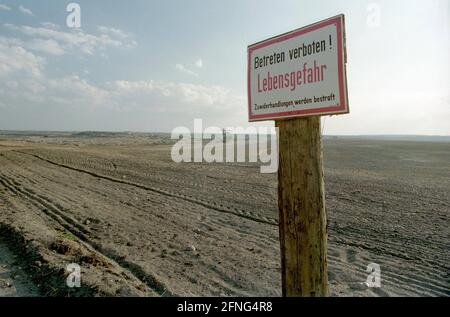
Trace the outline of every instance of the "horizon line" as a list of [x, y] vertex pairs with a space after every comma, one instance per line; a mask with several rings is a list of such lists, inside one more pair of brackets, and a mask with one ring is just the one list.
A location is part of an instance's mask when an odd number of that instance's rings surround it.
[[[85, 132], [102, 133], [150, 133], [169, 134], [172, 132], [156, 131], [143, 131], [121, 130], [114, 131], [112, 130], [40, 130], [18, 129], [12, 129], [14, 130], [6, 129], [0, 129], [0, 135], [4, 132], [20, 132], [24, 133], [28, 132], [41, 133], [81, 133]], [[373, 134], [367, 133], [369, 134], [321, 134], [324, 136], [385, 136], [397, 136], [412, 137], [416, 136], [423, 137], [450, 137], [450, 134], [409, 134], [383, 133]]]

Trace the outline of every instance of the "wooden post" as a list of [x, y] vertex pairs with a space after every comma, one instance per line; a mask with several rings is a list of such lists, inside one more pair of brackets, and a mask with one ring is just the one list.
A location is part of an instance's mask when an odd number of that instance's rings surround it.
[[279, 227], [281, 252], [282, 292], [283, 296], [327, 296], [328, 292], [327, 261], [327, 226], [325, 204], [322, 158], [322, 147], [319, 115], [305, 118], [297, 118], [282, 120], [276, 120], [276, 125], [279, 129], [279, 154], [278, 187]]

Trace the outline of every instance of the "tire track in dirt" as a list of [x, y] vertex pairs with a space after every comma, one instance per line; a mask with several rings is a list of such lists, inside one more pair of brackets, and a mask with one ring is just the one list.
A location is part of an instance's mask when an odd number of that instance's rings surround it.
[[[342, 255], [335, 252], [328, 252], [328, 260], [330, 271], [334, 273], [339, 272], [345, 273], [343, 272], [351, 273], [353, 283], [362, 283], [366, 281], [368, 274], [365, 269], [368, 264], [374, 262], [380, 264], [381, 268], [382, 287], [391, 290], [398, 290], [398, 286], [401, 285], [402, 289], [406, 291], [405, 294], [416, 294], [419, 296], [425, 294], [436, 296], [449, 296], [449, 292], [445, 285], [437, 283], [435, 279], [428, 278], [422, 275], [420, 276], [413, 272], [402, 272], [397, 263], [390, 261], [385, 257], [378, 258], [374, 259], [371, 255], [371, 260], [357, 259], [351, 261], [347, 260], [343, 260]], [[341, 253], [342, 253], [347, 257], [350, 249], [347, 246], [339, 247]], [[338, 248], [332, 245], [332, 248], [336, 250]], [[394, 264], [391, 266], [388, 264]]]
[[160, 282], [157, 278], [145, 271], [137, 265], [123, 259], [111, 250], [107, 251], [96, 243], [93, 243], [87, 235], [90, 233], [85, 227], [73, 219], [64, 214], [51, 200], [39, 195], [34, 194], [32, 190], [29, 190], [13, 180], [8, 178], [0, 173], [0, 183], [6, 188], [17, 195], [23, 197], [49, 217], [55, 221], [71, 234], [78, 238], [82, 244], [90, 250], [94, 250], [109, 259], [119, 264], [123, 269], [128, 271], [135, 277], [159, 294], [173, 295], [162, 282]]
[[[353, 242], [355, 235], [358, 230], [351, 228], [351, 238], [345, 238], [350, 233], [337, 228], [332, 228], [329, 230], [338, 232], [340, 237], [339, 241], [330, 241], [330, 245], [334, 246], [329, 253], [329, 257], [332, 263], [336, 263], [340, 266], [345, 267], [346, 263], [350, 264], [347, 269], [355, 271], [355, 265], [361, 268], [372, 262], [380, 264], [382, 268], [382, 276], [388, 277], [382, 282], [391, 285], [398, 289], [399, 285], [413, 293], [418, 295], [429, 294], [436, 296], [450, 296], [450, 284], [448, 280], [446, 281], [443, 275], [447, 271], [445, 267], [442, 267], [442, 271], [434, 268], [438, 263], [430, 263], [430, 265], [421, 264], [417, 259], [403, 256], [401, 252], [401, 246], [396, 244], [388, 238], [381, 241], [377, 240], [377, 235], [374, 236], [366, 233], [363, 238], [355, 240], [366, 241], [363, 243], [357, 243]], [[335, 249], [344, 250], [347, 256], [344, 260], [332, 250]], [[346, 250], [356, 250], [362, 250], [351, 254]], [[412, 265], [405, 265], [405, 261], [408, 261]], [[402, 266], [398, 266], [400, 262], [404, 262]], [[364, 255], [361, 258], [360, 254]]]
[[[37, 172], [37, 171], [21, 165], [11, 160], [9, 161], [18, 167], [23, 170], [34, 176], [38, 176], [44, 180], [52, 183], [56, 183], [56, 179], [53, 177], [49, 177]], [[8, 170], [8, 174], [10, 175], [12, 179], [16, 179], [21, 182], [17, 184], [28, 183], [32, 186], [39, 186], [40, 183], [34, 180], [30, 177], [25, 176], [17, 173], [13, 173], [12, 170]], [[70, 205], [78, 205], [78, 200], [73, 199], [71, 196], [59, 193], [60, 201], [66, 203]], [[66, 210], [66, 208], [61, 207], [61, 209]], [[35, 194], [36, 192], [30, 189], [28, 190], [33, 191]], [[59, 184], [64, 185], [63, 182]]]
[[61, 211], [62, 207], [39, 195], [38, 195], [32, 190], [27, 189], [20, 184], [13, 180], [0, 175], [0, 183], [1, 183], [10, 190], [21, 196], [26, 198], [36, 207], [38, 207], [42, 211], [55, 220], [60, 223], [65, 223], [71, 226], [71, 230], [76, 230], [80, 236], [86, 239], [86, 235], [90, 233], [88, 229], [78, 223], [78, 222]]
[[[175, 183], [193, 187], [188, 189], [205, 188], [212, 189], [218, 192], [222, 192], [230, 194], [236, 194], [238, 191], [219, 186], [215, 182], [201, 183], [193, 181], [174, 177], [169, 174], [164, 174], [164, 170], [158, 170], [158, 174], [149, 174], [144, 172], [139, 175], [143, 175], [152, 181], [160, 182], [164, 184], [170, 181]], [[100, 157], [99, 157], [94, 160], [87, 158], [83, 160], [79, 160], [75, 161], [81, 166], [81, 169], [96, 169], [119, 173], [119, 165], [113, 162]], [[259, 184], [252, 184], [255, 186], [260, 186], [264, 188], [260, 192], [254, 189], [252, 193], [239, 192], [240, 195], [244, 197], [253, 198], [255, 193], [261, 194], [262, 196], [267, 194], [266, 187]], [[128, 173], [134, 176], [137, 176], [134, 169], [129, 169], [129, 167], [124, 167], [122, 163], [121, 166], [120, 172]], [[63, 162], [58, 164], [70, 165], [73, 162], [69, 159], [63, 159]], [[140, 166], [140, 163], [137, 163], [136, 169], [145, 171], [146, 170], [145, 166]], [[211, 176], [207, 174], [206, 178], [219, 179]], [[161, 174], [165, 176], [157, 176]], [[193, 176], [194, 180], [197, 177]], [[112, 166], [115, 168], [108, 168]]]
[[[334, 227], [331, 229], [340, 236], [343, 237], [349, 236], [356, 237], [362, 237], [357, 240], [362, 242], [356, 243], [351, 240], [346, 241], [346, 245], [362, 248], [374, 254], [378, 255], [383, 254], [409, 261], [413, 260], [417, 263], [416, 265], [420, 266], [422, 265], [418, 262], [425, 261], [425, 263], [430, 260], [423, 260], [420, 255], [424, 256], [428, 259], [432, 258], [435, 252], [432, 248], [420, 245], [418, 240], [414, 240], [413, 251], [421, 255], [411, 254], [411, 249], [407, 254], [403, 248], [404, 242], [397, 242], [392, 239], [392, 236], [386, 235], [386, 237], [380, 238], [381, 232], [376, 231], [374, 234], [368, 234], [364, 230], [353, 227], [346, 227], [346, 229]], [[429, 264], [438, 264], [444, 269], [448, 269], [448, 264], [445, 260], [439, 259], [435, 259]], [[441, 244], [442, 249], [446, 248], [445, 244]], [[439, 246], [438, 242], [434, 245]], [[422, 266], [423, 267], [429, 268], [429, 266]]]
[[[53, 203], [52, 201], [30, 189], [25, 188], [13, 179], [18, 176], [11, 173], [11, 178], [6, 180], [5, 178], [0, 177], [0, 182], [5, 185], [5, 182], [9, 182], [9, 188], [18, 195], [21, 193], [33, 199], [31, 201], [36, 201], [59, 216], [58, 218], [53, 214], [48, 215], [61, 224], [64, 221], [68, 223], [72, 227], [64, 226], [67, 230], [84, 241], [89, 242], [89, 238], [85, 235], [89, 233], [85, 228], [69, 217], [64, 215], [60, 210], [68, 212], [68, 210], [57, 203]], [[418, 279], [413, 279], [409, 277], [405, 278], [404, 277], [398, 278], [398, 274], [383, 271], [383, 276], [389, 277], [383, 281], [383, 285], [387, 285], [390, 286], [396, 283], [404, 285], [405, 288], [413, 292], [420, 294], [417, 290], [420, 289], [424, 293], [433, 293], [439, 296], [446, 296], [445, 290], [445, 286], [432, 284], [428, 286]], [[331, 255], [330, 262], [335, 270], [339, 271], [341, 267], [345, 267], [347, 270], [354, 271], [356, 277], [357, 276], [364, 277], [364, 273], [354, 270], [354, 263], [345, 264], [332, 257]], [[128, 262], [129, 263], [118, 263], [128, 268], [131, 267], [134, 273], [139, 279], [143, 280], [146, 273], [136, 265]], [[111, 250], [107, 254], [108, 258], [117, 259], [121, 258]], [[351, 262], [357, 262], [353, 259], [347, 259]], [[40, 209], [40, 204], [33, 204]], [[103, 254], [107, 252], [99, 251]], [[362, 261], [360, 266], [363, 267]], [[160, 291], [164, 291], [162, 287]], [[384, 263], [384, 258], [382, 262]], [[430, 291], [430, 286], [432, 287]]]
[[[273, 202], [276, 196], [276, 190], [269, 186], [261, 184], [251, 185], [261, 189], [248, 191], [242, 179], [237, 182], [230, 183], [228, 175], [230, 171], [224, 171], [223, 166], [207, 169], [214, 173], [219, 173], [220, 177], [208, 175], [196, 175], [194, 171], [205, 170], [201, 165], [195, 165], [193, 169], [176, 168], [165, 164], [163, 168], [154, 166], [145, 161], [111, 157], [105, 158], [103, 153], [88, 154], [83, 152], [76, 151], [68, 157], [62, 149], [53, 149], [45, 152], [37, 151], [32, 152], [54, 162], [112, 177], [116, 179], [128, 181], [167, 191], [188, 197], [201, 198], [197, 195], [202, 192], [208, 192], [207, 204], [212, 200], [219, 201], [227, 201], [226, 206], [217, 206], [221, 209], [226, 209], [234, 211], [239, 210], [246, 212], [252, 217], [251, 212], [255, 211], [259, 217], [276, 218], [276, 208], [269, 209], [265, 208]], [[118, 169], [112, 169], [110, 160], [115, 163]], [[227, 186], [221, 186], [220, 182], [227, 182]], [[179, 177], [173, 177], [174, 172]], [[160, 162], [158, 157], [155, 162]]]
[[[119, 169], [115, 169], [109, 168], [113, 163], [101, 156], [96, 156], [94, 161], [92, 158], [75, 157], [60, 157], [56, 150], [55, 159], [47, 158], [53, 161], [57, 160], [61, 164], [68, 165], [72, 167], [76, 166], [81, 169], [88, 170], [102, 171], [108, 175], [109, 173], [118, 174], [119, 178], [125, 174], [130, 175], [139, 179], [142, 178], [152, 183], [156, 182], [163, 186], [172, 183], [178, 185], [185, 185], [185, 188], [180, 188], [187, 192], [193, 191], [198, 193], [198, 189], [203, 189], [207, 188], [212, 193], [222, 193], [234, 195], [238, 194], [243, 197], [250, 198], [255, 198], [255, 193], [262, 199], [266, 197], [268, 192], [267, 187], [260, 184], [252, 185], [264, 188], [261, 190], [257, 190], [253, 189], [251, 193], [247, 193], [243, 188], [232, 188], [220, 186], [215, 182], [209, 180], [219, 180], [224, 181], [227, 179], [215, 177], [207, 175], [200, 182], [197, 176], [189, 173], [183, 174], [184, 178], [177, 177], [173, 177], [171, 173], [167, 173], [166, 169], [158, 169], [152, 173], [146, 173], [146, 171], [153, 168], [140, 161], [134, 162], [131, 169], [129, 164], [125, 165], [120, 159], [118, 164], [114, 163]], [[170, 167], [169, 169], [173, 174], [179, 171]], [[233, 185], [245, 184], [240, 182]], [[135, 170], [141, 171], [138, 175]]]
[[[234, 225], [221, 218], [216, 219], [215, 217], [202, 217], [202, 221], [201, 228], [210, 228], [213, 232], [225, 226], [241, 235], [247, 236], [251, 230], [252, 242], [261, 249], [263, 249], [268, 245], [266, 244], [278, 243], [278, 239], [275, 238], [268, 235], [264, 232], [256, 232], [249, 228]], [[16, 160], [9, 159], [10, 163], [15, 165], [20, 169], [24, 169], [28, 171], [28, 176], [12, 173], [12, 169], [8, 171], [12, 178], [20, 179], [20, 182], [34, 184], [30, 182], [31, 178], [37, 176], [47, 180], [54, 184], [59, 183], [62, 187], [67, 184], [63, 181], [59, 181], [60, 178], [54, 175], [50, 177], [46, 176], [47, 172], [43, 172], [39, 169], [35, 168], [32, 170], [26, 167], [25, 161], [22, 162], [23, 164], [16, 162], [22, 156], [18, 156]], [[127, 208], [132, 208], [141, 216], [146, 216], [141, 211], [146, 208], [146, 200], [138, 201], [132, 199], [128, 201], [124, 200], [119, 200], [120, 203], [126, 205]], [[96, 186], [88, 188], [74, 184], [80, 189], [86, 192], [86, 194], [94, 193], [104, 198], [108, 198], [116, 196], [114, 192], [107, 192], [98, 190]], [[57, 199], [61, 201], [75, 206], [79, 205], [79, 201], [73, 201], [72, 199], [68, 199], [64, 191], [58, 191], [58, 197], [53, 197], [54, 192], [40, 188], [40, 190], [44, 190], [46, 194], [52, 196], [52, 199]], [[206, 229], [202, 230], [202, 234], [213, 239], [215, 235], [209, 235]], [[128, 193], [133, 196], [134, 189]], [[60, 209], [67, 210], [67, 208], [60, 207]], [[157, 204], [161, 204], [161, 202], [157, 202]]]
[[[108, 247], [107, 249], [101, 248], [90, 241], [88, 241], [89, 243], [103, 254], [114, 260], [123, 267], [129, 268], [136, 277], [143, 281], [145, 272], [136, 264], [141, 260], [127, 258], [128, 262], [123, 261], [123, 254], [116, 253], [116, 249]], [[248, 293], [243, 293], [242, 284], [240, 287], [238, 282], [228, 285], [233, 279], [228, 278], [225, 273], [221, 274], [214, 272], [219, 275], [213, 278], [210, 285], [221, 289], [221, 292], [216, 290], [212, 291], [212, 294], [218, 295], [222, 292], [229, 295], [236, 294], [243, 296]], [[34, 177], [40, 177], [40, 174], [44, 171], [34, 162], [35, 170], [34, 168], [35, 174], [16, 174], [17, 170], [16, 168], [9, 169], [7, 172], [9, 178], [12, 179], [15, 185], [21, 185], [25, 190], [29, 190], [33, 195], [35, 189], [29, 181], [29, 178]], [[213, 225], [215, 231], [221, 228], [225, 225], [234, 231], [236, 231], [236, 224], [225, 222], [220, 222], [216, 224], [215, 217], [202, 217], [201, 223], [198, 228], [194, 229], [194, 233], [208, 236], [209, 231], [207, 228], [209, 225]], [[75, 206], [70, 205], [65, 208], [60, 205], [60, 203], [65, 204], [60, 201], [59, 196], [54, 196], [54, 192], [44, 186], [39, 188], [39, 192], [42, 192], [42, 195], [37, 194], [41, 199], [46, 199], [46, 195], [50, 195], [51, 199], [49, 202], [54, 204], [58, 208], [66, 212], [71, 212], [72, 208], [78, 208]], [[265, 236], [261, 235], [255, 236], [254, 235], [248, 236], [251, 229], [250, 226], [245, 233], [244, 238], [250, 238], [257, 252], [267, 249], [267, 243], [272, 244], [273, 243], [267, 240], [270, 235], [265, 234]], [[197, 284], [196, 279], [202, 279], [207, 280], [212, 277], [209, 274], [210, 270], [209, 269], [204, 272], [196, 272], [200, 275], [193, 279], [192, 278], [193, 284]], [[69, 177], [66, 172], [59, 170], [55, 171], [59, 171], [51, 177], [52, 182], [60, 180], [59, 174], [65, 175]], [[196, 266], [210, 267], [206, 261], [204, 265], [200, 264], [203, 263], [201, 259], [196, 259], [194, 262]], [[142, 210], [143, 206], [141, 205], [127, 204], [128, 207], [132, 207], [138, 211]], [[78, 236], [76, 229], [66, 227], [67, 231], [71, 232], [74, 236]], [[133, 192], [136, 190], [131, 187], [124, 196], [129, 195], [134, 196]], [[88, 194], [95, 187], [89, 188], [84, 187], [83, 190]], [[171, 252], [165, 254], [165, 258], [172, 258]], [[108, 192], [108, 197], [114, 197], [114, 193]], [[164, 244], [160, 249], [167, 249], [168, 245]], [[216, 239], [218, 235], [213, 235], [209, 238]], [[174, 256], [173, 261], [181, 261]], [[27, 189], [28, 185], [34, 188], [31, 190]], [[18, 165], [17, 168], [21, 169], [23, 164]], [[184, 277], [189, 280], [189, 274]], [[219, 214], [216, 216], [225, 217]], [[70, 191], [70, 187], [65, 190]], [[134, 198], [130, 200], [134, 203]], [[225, 283], [221, 280], [229, 281]], [[165, 295], [171, 294], [169, 291]], [[117, 186], [112, 187], [113, 188], [117, 189]], [[15, 181], [20, 178], [19, 182]], [[46, 171], [49, 167], [45, 167]], [[145, 198], [142, 202], [146, 202]], [[85, 239], [89, 240], [89, 236]], [[59, 191], [58, 195], [62, 193]]]
[[[209, 203], [206, 201], [195, 197], [195, 194], [199, 192], [199, 189], [207, 189], [217, 200], [229, 199], [230, 197], [223, 196], [215, 194], [223, 193], [229, 194], [233, 197], [255, 198], [254, 191], [250, 194], [245, 193], [245, 190], [232, 190], [219, 186], [211, 182], [201, 182], [188, 180], [178, 177], [174, 177], [169, 174], [164, 173], [164, 170], [158, 170], [157, 174], [149, 174], [144, 172], [136, 173], [137, 169], [145, 171], [147, 169], [139, 163], [134, 164], [135, 170], [128, 167], [120, 169], [120, 173], [116, 170], [109, 169], [110, 163], [102, 158], [98, 158], [99, 162], [89, 159], [76, 160], [75, 162], [62, 157], [62, 163], [57, 163], [84, 170], [103, 170], [106, 174], [110, 173], [115, 174], [121, 174], [118, 178], [112, 177], [120, 180], [120, 177], [125, 177], [124, 173], [138, 179], [142, 179], [145, 181], [138, 184], [144, 184], [148, 182], [158, 184], [158, 186], [148, 186], [156, 189], [169, 192], [173, 195], [177, 195], [191, 199], [195, 199], [204, 203]], [[236, 213], [247, 214], [252, 219], [256, 218], [261, 219], [270, 219], [277, 223], [276, 219], [264, 216], [239, 208], [234, 208], [225, 206], [218, 204], [218, 208], [230, 210]], [[181, 192], [175, 193], [168, 188], [176, 188]], [[217, 206], [208, 205], [208, 208], [212, 208], [217, 210]], [[266, 196], [262, 196], [261, 200], [267, 196], [267, 189], [264, 193]], [[79, 167], [73, 167], [74, 162]], [[162, 173], [164, 177], [156, 176]], [[214, 178], [208, 175], [207, 178]], [[263, 204], [259, 205], [262, 209]], [[185, 185], [180, 187], [178, 185]], [[55, 161], [51, 159], [49, 161]]]
[[31, 156], [56, 166], [87, 174], [95, 177], [100, 178], [114, 182], [131, 186], [155, 192], [159, 194], [184, 200], [220, 212], [231, 214], [257, 222], [271, 225], [278, 226], [278, 221], [275, 219], [257, 215], [237, 208], [229, 209], [225, 209], [224, 205], [214, 202], [210, 203], [205, 200], [196, 198], [194, 197], [176, 193], [159, 188], [135, 183], [118, 179], [108, 176], [102, 175], [86, 170], [59, 163], [37, 155], [15, 150], [12, 151]]
[[[439, 193], [421, 200], [413, 205], [405, 203], [417, 191], [409, 188], [406, 192], [396, 190], [395, 198], [372, 199], [373, 186], [354, 193], [347, 188], [353, 189], [355, 184], [350, 182], [341, 190], [342, 184], [332, 179], [330, 191], [326, 195], [332, 198], [331, 217], [342, 217], [343, 221], [339, 222], [340, 226], [330, 227], [329, 258], [330, 274], [338, 277], [342, 284], [357, 292], [362, 290], [367, 274], [364, 269], [369, 262], [376, 262], [382, 266], [382, 288], [389, 293], [374, 289], [367, 289], [365, 295], [396, 296], [414, 295], [425, 296], [449, 296], [450, 284], [445, 253], [445, 239], [436, 236], [428, 240], [426, 236], [430, 231], [425, 231], [421, 222], [422, 227], [417, 227], [416, 222], [399, 222], [398, 218], [406, 221], [412, 211], [423, 214], [421, 217], [428, 217], [431, 215], [422, 211], [429, 207], [428, 203], [436, 204], [441, 215], [440, 220], [448, 219], [445, 215], [445, 203], [437, 201]], [[16, 161], [17, 168], [22, 168], [22, 162], [31, 162], [33, 167], [37, 166], [40, 176], [50, 181], [55, 181], [61, 186], [66, 186], [64, 194], [69, 194], [71, 189], [59, 178], [65, 169], [55, 169], [46, 163], [41, 164], [29, 156], [19, 155], [10, 156]], [[120, 173], [125, 172], [136, 184], [149, 181], [150, 188], [154, 185], [147, 175], [133, 170], [110, 172], [111, 167], [99, 168], [103, 164], [89, 159], [87, 169], [114, 177], [121, 177]], [[82, 155], [69, 155], [68, 159], [52, 153], [42, 152], [43, 157], [50, 156], [50, 160], [56, 162], [62, 161], [66, 164], [80, 167], [76, 160]], [[137, 210], [146, 208], [146, 203], [125, 198], [119, 202]], [[85, 186], [81, 182], [72, 185], [72, 189], [80, 188], [86, 195], [91, 189], [96, 195], [101, 195], [96, 186]], [[240, 219], [217, 213], [210, 223], [219, 228], [222, 224], [221, 219], [233, 220]], [[52, 190], [57, 184], [46, 187], [44, 194], [66, 206], [66, 202], [59, 196], [53, 196]], [[139, 191], [135, 188], [104, 183], [110, 188], [116, 187], [126, 192], [122, 198]], [[35, 176], [27, 172], [19, 181], [28, 184], [32, 189], [40, 188], [27, 181]], [[203, 183], [200, 178], [199, 185], [189, 189], [196, 198], [196, 188], [209, 189], [208, 182]], [[178, 191], [177, 184], [168, 184], [169, 192]], [[397, 204], [411, 207], [406, 214]], [[212, 237], [206, 227], [202, 229], [207, 237]], [[113, 193], [111, 189], [105, 197], [111, 199]], [[69, 209], [76, 208], [76, 203], [71, 203]], [[243, 232], [248, 233], [251, 228], [244, 227]], [[52, 168], [51, 177], [44, 177]], [[130, 168], [145, 166], [138, 163]], [[221, 200], [219, 195], [215, 195], [215, 199]], [[35, 178], [36, 182], [41, 183], [41, 179]], [[378, 196], [382, 195], [385, 191], [379, 191]], [[258, 201], [259, 195], [251, 200]], [[147, 196], [157, 197], [149, 192]], [[73, 177], [77, 177], [75, 173], [69, 173]], [[156, 188], [160, 189], [160, 184], [156, 183]], [[413, 215], [415, 221], [421, 219]], [[234, 224], [230, 222], [225, 224], [230, 226]], [[186, 174], [181, 171], [181, 178]], [[131, 175], [138, 175], [137, 180]], [[336, 192], [333, 188], [340, 188]], [[173, 173], [179, 172], [176, 168]], [[238, 290], [232, 290], [235, 294]]]

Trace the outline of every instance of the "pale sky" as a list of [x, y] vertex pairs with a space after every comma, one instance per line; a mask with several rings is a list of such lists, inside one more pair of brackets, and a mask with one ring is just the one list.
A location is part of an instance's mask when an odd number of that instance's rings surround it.
[[[346, 19], [348, 64], [347, 71], [350, 114], [323, 118], [324, 134], [423, 134], [450, 135], [449, 61], [450, 41], [449, 0], [395, 1], [366, 1], [362, 0], [322, 1], [201, 0], [141, 1], [75, 1], [81, 6], [81, 29], [71, 29], [66, 24], [66, 5], [73, 1], [14, 1], [0, 0], [0, 130], [87, 130], [169, 132], [177, 126], [192, 127], [194, 118], [204, 118], [204, 126], [250, 126], [247, 121], [246, 60], [248, 44], [342, 13]], [[273, 125], [270, 121], [257, 125]]]

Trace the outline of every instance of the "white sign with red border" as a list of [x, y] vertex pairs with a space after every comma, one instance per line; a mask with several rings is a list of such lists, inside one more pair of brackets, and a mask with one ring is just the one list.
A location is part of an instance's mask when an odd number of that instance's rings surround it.
[[345, 65], [346, 61], [344, 15], [339, 15], [293, 31], [248, 46], [248, 99], [249, 121], [256, 121], [304, 116], [340, 114], [349, 112], [347, 96], [346, 73]]

